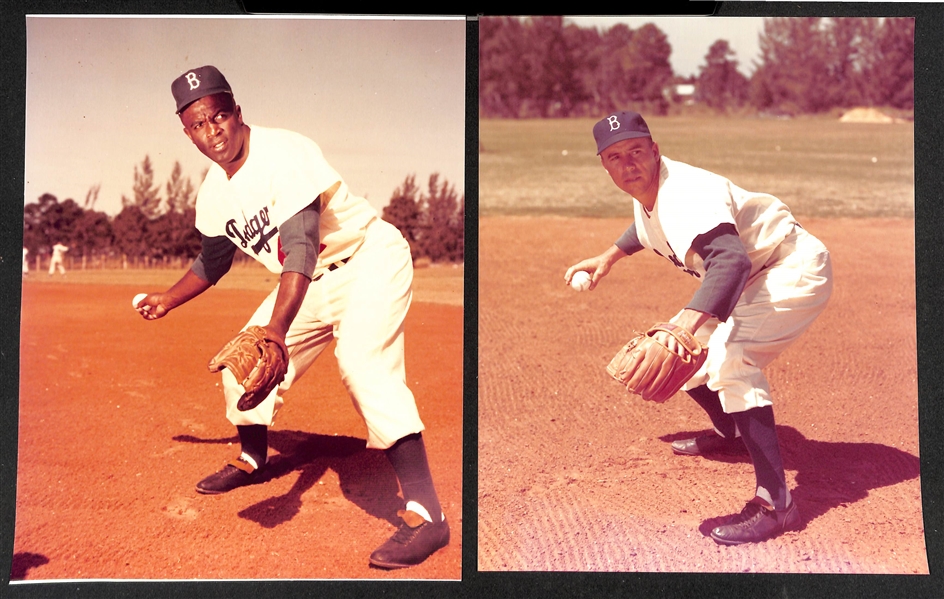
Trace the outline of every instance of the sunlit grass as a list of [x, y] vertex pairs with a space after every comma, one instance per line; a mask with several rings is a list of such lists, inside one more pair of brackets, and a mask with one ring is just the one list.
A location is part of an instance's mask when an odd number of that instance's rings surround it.
[[[774, 194], [788, 204], [798, 216], [914, 217], [914, 124], [841, 123], [831, 118], [803, 118], [787, 120], [749, 118], [671, 117], [647, 119], [663, 155], [722, 174], [744, 189]], [[480, 214], [554, 214], [578, 216], [615, 216], [632, 214], [631, 199], [614, 186], [600, 164], [592, 136], [593, 119], [560, 119], [556, 120], [483, 120], [480, 124]]]
[[[142, 292], [152, 292], [163, 291], [175, 283], [186, 270], [182, 268], [127, 268], [92, 268], [84, 270], [77, 268], [68, 271], [64, 277], [58, 274], [51, 277], [45, 272], [33, 270], [24, 280], [24, 284], [63, 283], [131, 286]], [[464, 265], [437, 264], [423, 268], [416, 268], [414, 272], [414, 301], [458, 305], [463, 305]], [[235, 266], [218, 283], [217, 288], [270, 292], [275, 286], [279, 278], [260, 265], [249, 263]], [[128, 301], [130, 306], [131, 298], [129, 294]]]

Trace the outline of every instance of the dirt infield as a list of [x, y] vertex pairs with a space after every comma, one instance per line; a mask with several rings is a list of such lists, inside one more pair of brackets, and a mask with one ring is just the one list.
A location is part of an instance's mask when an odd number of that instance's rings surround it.
[[454, 579], [461, 578], [462, 524], [462, 306], [415, 302], [406, 321], [406, 372], [425, 424], [430, 464], [452, 533], [451, 544], [418, 567], [393, 572], [368, 567], [368, 554], [395, 531], [402, 502], [394, 472], [381, 451], [365, 449], [366, 430], [338, 377], [336, 361], [330, 347], [293, 389], [269, 437], [272, 472], [265, 483], [218, 496], [202, 496], [193, 485], [237, 454], [236, 430], [226, 421], [217, 377], [206, 370], [207, 359], [242, 326], [266, 292], [215, 289], [158, 322], [144, 322], [129, 306], [138, 287], [25, 282], [23, 292], [19, 445], [13, 580], [98, 579], [243, 579], [391, 578]]
[[649, 252], [620, 262], [596, 291], [578, 294], [563, 285], [566, 266], [601, 252], [624, 231], [626, 220], [549, 217], [484, 217], [480, 219], [479, 306], [479, 464], [478, 563], [480, 570], [928, 574], [919, 479], [913, 220], [804, 219], [805, 227], [825, 242], [833, 256], [835, 289], [830, 305], [810, 330], [767, 369], [773, 392], [787, 478], [804, 520], [803, 528], [764, 543], [734, 547], [719, 546], [706, 535], [724, 517], [738, 512], [754, 492], [754, 473], [747, 456], [712, 459], [673, 456], [668, 443], [711, 428], [702, 411], [682, 394], [662, 405], [644, 403], [605, 377], [604, 366], [634, 330], [671, 316], [689, 300], [695, 284]]

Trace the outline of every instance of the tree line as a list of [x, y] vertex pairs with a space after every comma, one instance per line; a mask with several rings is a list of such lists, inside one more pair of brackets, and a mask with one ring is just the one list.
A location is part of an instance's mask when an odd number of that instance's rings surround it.
[[[169, 266], [179, 268], [193, 260], [201, 250], [201, 237], [195, 226], [196, 189], [188, 177], [184, 177], [179, 162], [175, 162], [170, 177], [163, 187], [155, 183], [153, 166], [148, 155], [134, 169], [134, 179], [131, 196], [122, 195], [122, 209], [115, 217], [94, 209], [100, 187], [92, 186], [81, 205], [72, 198], [61, 201], [52, 193], [45, 193], [24, 208], [23, 245], [28, 251], [31, 263], [47, 260], [54, 244], [61, 243], [69, 247], [69, 258], [73, 265], [79, 260], [82, 268]], [[464, 200], [447, 181], [440, 182], [438, 173], [430, 177], [427, 193], [421, 193], [415, 182], [415, 175], [409, 175], [393, 195], [390, 206], [383, 209], [383, 217], [398, 227], [410, 243], [414, 260], [424, 258], [434, 262], [461, 262], [463, 258], [464, 223]], [[237, 260], [251, 260], [237, 251]]]
[[793, 114], [821, 112], [864, 105], [914, 110], [914, 18], [816, 17], [767, 17], [759, 37], [760, 55], [749, 78], [742, 73], [728, 41], [720, 38], [710, 46], [697, 75], [685, 78], [675, 75], [669, 61], [672, 49], [665, 34], [652, 23], [633, 29], [622, 23], [602, 31], [565, 22], [563, 16], [540, 17], [490, 17], [480, 19], [479, 72], [480, 116], [510, 118], [596, 116], [628, 108], [651, 114], [667, 114], [677, 97], [672, 92], [674, 84], [695, 84], [694, 101], [715, 110], [739, 109]]
[[433, 262], [464, 262], [464, 224], [465, 211], [464, 198], [445, 180], [440, 182], [439, 175], [434, 173], [429, 179], [426, 191], [421, 191], [415, 181], [415, 175], [408, 176], [402, 185], [396, 189], [388, 205], [383, 208], [382, 217], [398, 228], [409, 243], [414, 259], [426, 258]]

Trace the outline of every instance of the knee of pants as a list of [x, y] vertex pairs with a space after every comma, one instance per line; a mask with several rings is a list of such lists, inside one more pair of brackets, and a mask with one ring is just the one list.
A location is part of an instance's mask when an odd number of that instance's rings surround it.
[[392, 409], [407, 409], [416, 410], [414, 397], [406, 382], [402, 347], [401, 343], [372, 352], [350, 351], [346, 352], [342, 351], [336, 352], [342, 381], [362, 413], [368, 412], [372, 409], [376, 408], [383, 412]]
[[405, 378], [404, 350], [404, 336], [401, 328], [388, 337], [382, 334], [374, 341], [353, 340], [350, 336], [344, 335], [338, 336], [335, 353], [342, 379], [358, 380], [364, 378], [391, 376], [398, 378]]
[[273, 426], [276, 415], [284, 403], [282, 396], [285, 390], [280, 386], [273, 390], [267, 398], [251, 410], [241, 411], [237, 408], [237, 404], [244, 392], [244, 388], [227, 369], [222, 369], [221, 376], [226, 407], [226, 417], [235, 426], [260, 424], [267, 426]]
[[402, 367], [376, 362], [368, 362], [345, 366], [339, 361], [339, 369], [342, 382], [353, 397], [360, 401], [372, 396], [381, 395], [401, 395], [410, 393], [406, 384], [405, 371]]
[[742, 412], [752, 408], [772, 405], [768, 382], [760, 367], [740, 352], [735, 351], [727, 354], [724, 361], [712, 368], [708, 374], [708, 387], [718, 392], [724, 412], [729, 413]]

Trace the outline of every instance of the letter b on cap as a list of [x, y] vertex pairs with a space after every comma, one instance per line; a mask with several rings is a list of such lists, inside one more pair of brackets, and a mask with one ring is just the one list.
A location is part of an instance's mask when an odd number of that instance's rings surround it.
[[192, 90], [197, 89], [200, 85], [200, 81], [195, 73], [191, 71], [186, 76], [186, 80], [189, 85], [189, 89]]
[[618, 115], [612, 115], [606, 119], [610, 126], [610, 131], [614, 131], [620, 128], [620, 124], [618, 120]]

